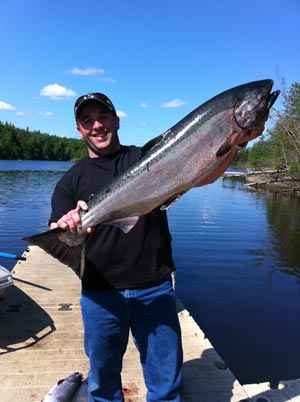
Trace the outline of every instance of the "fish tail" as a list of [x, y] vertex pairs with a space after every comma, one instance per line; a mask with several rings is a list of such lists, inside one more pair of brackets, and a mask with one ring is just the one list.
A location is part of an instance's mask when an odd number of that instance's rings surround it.
[[42, 233], [33, 235], [23, 238], [24, 241], [38, 246], [52, 256], [73, 269], [77, 276], [82, 277], [84, 272], [85, 238], [85, 234], [72, 233], [61, 228], [55, 228]]

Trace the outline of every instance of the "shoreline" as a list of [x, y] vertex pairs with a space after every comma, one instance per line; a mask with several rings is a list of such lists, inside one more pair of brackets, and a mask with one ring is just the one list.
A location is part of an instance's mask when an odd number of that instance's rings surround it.
[[225, 172], [221, 178], [244, 177], [246, 180], [245, 186], [255, 189], [261, 190], [265, 190], [278, 193], [291, 193], [300, 196], [300, 180], [296, 180], [289, 176], [288, 172], [276, 170], [267, 169], [258, 171], [256, 170], [249, 170], [238, 172]]

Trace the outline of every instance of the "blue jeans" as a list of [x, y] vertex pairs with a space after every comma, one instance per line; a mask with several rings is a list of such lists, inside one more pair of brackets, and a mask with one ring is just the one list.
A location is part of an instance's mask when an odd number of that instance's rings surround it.
[[130, 328], [136, 346], [139, 352], [147, 391], [147, 402], [168, 401], [181, 402], [182, 374], [182, 354], [181, 333], [171, 280], [167, 280], [161, 284], [151, 287], [139, 289], [116, 291], [90, 291], [82, 290], [81, 299], [81, 304], [85, 336], [85, 350], [90, 362], [90, 368], [88, 376], [89, 392], [89, 402], [102, 402], [107, 401], [124, 402], [121, 380], [122, 360], [126, 349]]

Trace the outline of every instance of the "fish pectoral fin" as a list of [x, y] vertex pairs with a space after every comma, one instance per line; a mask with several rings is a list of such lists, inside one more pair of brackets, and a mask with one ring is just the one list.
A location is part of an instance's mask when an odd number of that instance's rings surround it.
[[122, 218], [115, 220], [102, 223], [115, 226], [122, 230], [125, 233], [127, 233], [132, 230], [137, 223], [139, 219], [139, 216], [134, 216], [130, 217]]
[[160, 208], [160, 210], [167, 210], [175, 204], [184, 194], [185, 193], [180, 193], [182, 194], [178, 194], [174, 196], [165, 202]]

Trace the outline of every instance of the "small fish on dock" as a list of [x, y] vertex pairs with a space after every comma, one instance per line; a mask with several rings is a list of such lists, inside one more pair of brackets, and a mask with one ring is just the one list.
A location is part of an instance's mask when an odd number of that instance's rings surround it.
[[63, 379], [58, 381], [57, 385], [54, 386], [45, 396], [42, 402], [71, 402], [72, 398], [82, 382], [82, 373], [76, 372]]

